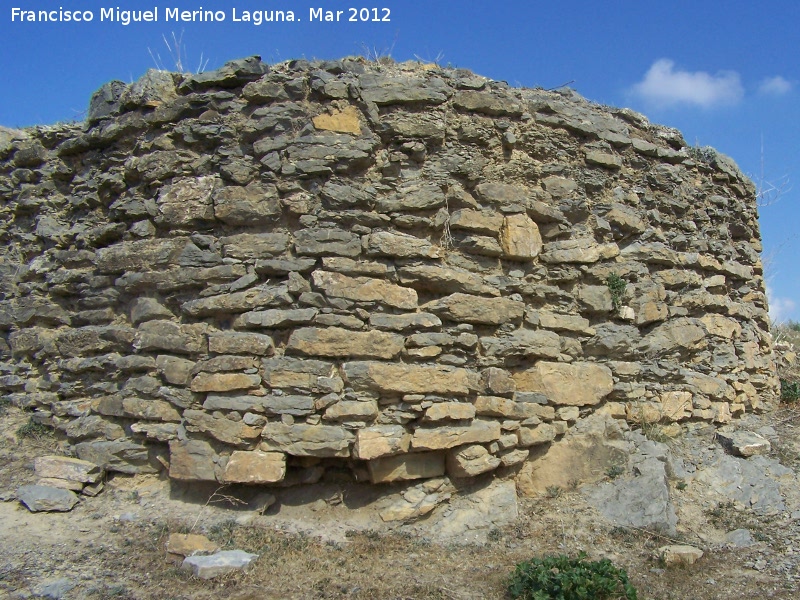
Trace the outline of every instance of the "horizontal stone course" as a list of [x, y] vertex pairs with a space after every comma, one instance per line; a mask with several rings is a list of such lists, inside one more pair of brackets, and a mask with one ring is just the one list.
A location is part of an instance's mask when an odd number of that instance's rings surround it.
[[773, 362], [754, 187], [729, 159], [712, 151], [696, 153], [676, 131], [651, 124], [639, 114], [600, 107], [559, 91], [518, 89], [459, 70], [407, 63], [375, 65], [360, 59], [265, 64], [255, 56], [205, 75], [147, 75], [138, 82], [104, 87], [90, 104], [88, 123], [0, 132], [0, 183], [5, 242], [0, 252], [0, 392], [64, 435], [75, 456], [110, 471], [154, 473], [164, 469], [178, 481], [278, 485], [318, 481], [327, 474], [383, 484], [418, 479], [508, 476], [597, 410], [618, 419], [679, 424], [701, 420], [720, 425], [746, 412], [767, 409], [778, 388]]

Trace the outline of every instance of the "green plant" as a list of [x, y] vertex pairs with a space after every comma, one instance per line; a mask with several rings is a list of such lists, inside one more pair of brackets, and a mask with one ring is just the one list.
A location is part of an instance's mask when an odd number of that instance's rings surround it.
[[548, 498], [557, 498], [561, 495], [562, 491], [561, 487], [554, 485], [546, 487], [546, 494]]
[[512, 598], [524, 600], [607, 600], [624, 598], [628, 600], [637, 600], [637, 591], [630, 583], [624, 569], [617, 568], [607, 559], [592, 562], [586, 561], [586, 553], [580, 553], [575, 559], [564, 555], [550, 555], [542, 558], [518, 563], [511, 577], [507, 588]]
[[0, 416], [4, 416], [7, 412], [10, 405], [11, 405], [11, 401], [8, 398], [4, 397], [0, 397]]
[[800, 382], [791, 382], [784, 379], [780, 379], [781, 389], [781, 402], [793, 403], [796, 402], [800, 399]]
[[623, 278], [616, 274], [612, 273], [606, 278], [606, 284], [610, 292], [614, 310], [620, 310], [622, 299], [626, 288], [627, 283]]
[[45, 425], [35, 420], [33, 416], [31, 416], [28, 421], [28, 422], [22, 425], [17, 429], [16, 434], [18, 438], [27, 438], [40, 439], [44, 437], [52, 435], [52, 430]]
[[685, 490], [688, 486], [688, 484], [683, 480], [681, 480], [676, 483], [676, 489], [680, 491]]
[[613, 480], [622, 475], [625, 471], [624, 467], [620, 465], [612, 465], [606, 469], [605, 473], [608, 478]]

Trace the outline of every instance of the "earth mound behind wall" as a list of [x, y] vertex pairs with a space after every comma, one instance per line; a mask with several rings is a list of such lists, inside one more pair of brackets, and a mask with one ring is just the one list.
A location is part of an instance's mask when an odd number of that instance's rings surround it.
[[594, 411], [633, 422], [702, 420], [720, 423], [769, 403], [776, 390], [753, 184], [722, 154], [688, 147], [678, 131], [656, 126], [632, 111], [594, 106], [569, 92], [518, 89], [464, 71], [417, 64], [383, 65], [352, 59], [266, 65], [255, 56], [197, 76], [151, 71], [131, 86], [112, 81], [92, 96], [87, 124], [0, 131], [0, 193], [2, 197], [2, 387], [12, 402], [35, 411], [34, 418], [63, 432], [79, 457], [123, 473], [167, 471], [174, 480], [287, 485], [313, 482], [344, 469], [357, 479], [379, 482], [509, 473]]

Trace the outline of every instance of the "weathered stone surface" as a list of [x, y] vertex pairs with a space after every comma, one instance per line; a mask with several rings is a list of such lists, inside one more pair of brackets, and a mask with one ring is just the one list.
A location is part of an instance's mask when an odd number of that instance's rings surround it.
[[314, 412], [314, 398], [310, 396], [285, 394], [279, 395], [230, 395], [208, 394], [203, 405], [203, 409], [212, 411], [219, 410], [228, 411], [265, 413], [269, 415], [279, 415], [306, 416]]
[[331, 425], [308, 425], [302, 424], [288, 425], [281, 423], [268, 423], [262, 431], [263, 443], [268, 449], [281, 451], [293, 456], [342, 457], [350, 457], [351, 447], [355, 438], [354, 434], [342, 427]]
[[292, 327], [298, 325], [303, 325], [311, 323], [317, 315], [319, 311], [313, 308], [308, 309], [274, 309], [259, 311], [248, 312], [238, 316], [234, 321], [233, 326], [239, 328], [252, 328], [283, 329]]
[[356, 433], [355, 443], [353, 447], [353, 457], [362, 460], [370, 460], [381, 457], [407, 453], [410, 447], [411, 435], [402, 425], [377, 425], [370, 427], [359, 429]]
[[377, 302], [400, 309], [413, 310], [417, 308], [417, 294], [415, 290], [399, 286], [377, 279], [362, 277], [354, 278], [339, 274], [323, 271], [315, 271], [312, 275], [313, 284], [329, 296], [364, 302]]
[[303, 328], [295, 330], [291, 335], [287, 344], [287, 351], [314, 356], [391, 359], [397, 356], [404, 347], [404, 342], [402, 336], [378, 331], [357, 332], [335, 327], [327, 328]]
[[530, 369], [512, 374], [519, 392], [539, 392], [545, 395], [553, 404], [577, 406], [596, 405], [613, 390], [613, 379], [611, 371], [604, 365], [586, 362], [564, 363], [555, 363], [540, 361]]
[[455, 425], [436, 427], [420, 427], [415, 430], [412, 439], [411, 445], [414, 450], [433, 450], [446, 449], [465, 444], [486, 443], [495, 441], [501, 437], [500, 423], [486, 420], [475, 420], [471, 424], [460, 426]]
[[147, 447], [141, 444], [125, 440], [116, 441], [98, 441], [82, 442], [75, 445], [75, 452], [80, 459], [96, 464], [104, 470], [131, 474], [142, 473], [154, 473], [159, 471], [151, 459], [151, 454]]
[[170, 454], [169, 475], [172, 479], [188, 481], [216, 481], [215, 466], [216, 454], [209, 443], [199, 440], [172, 440], [169, 445]]
[[260, 431], [241, 422], [225, 418], [218, 418], [199, 410], [187, 409], [183, 414], [188, 430], [205, 433], [222, 442], [237, 447], [248, 446], [259, 437]]
[[280, 255], [286, 251], [289, 244], [289, 235], [284, 233], [269, 233], [257, 234], [244, 233], [220, 238], [220, 242], [224, 256], [243, 260], [267, 258]]
[[156, 366], [159, 372], [167, 383], [183, 386], [188, 385], [196, 362], [167, 355], [159, 355], [156, 359]]
[[74, 492], [60, 488], [37, 485], [26, 485], [20, 487], [16, 493], [17, 499], [23, 504], [32, 512], [68, 512], [77, 504], [78, 498]]
[[241, 313], [264, 307], [286, 305], [291, 303], [292, 299], [285, 286], [260, 286], [243, 291], [218, 295], [185, 302], [181, 307], [183, 312], [193, 317], [202, 317], [220, 314]]
[[542, 330], [531, 330], [522, 329], [514, 331], [510, 336], [500, 338], [494, 337], [480, 337], [480, 344], [485, 356], [512, 357], [534, 357], [557, 358], [561, 355], [561, 341], [559, 335], [553, 332]]
[[198, 555], [185, 558], [182, 564], [182, 570], [191, 571], [194, 576], [203, 579], [212, 579], [233, 572], [245, 569], [253, 561], [259, 556], [239, 550], [230, 550], [228, 551], [221, 551], [208, 556]]
[[455, 478], [460, 478], [473, 477], [496, 469], [501, 463], [500, 459], [491, 455], [483, 445], [475, 444], [453, 449], [447, 452], [446, 461], [446, 467], [448, 476]]
[[738, 430], [740, 431], [727, 431], [722, 429], [717, 431], [716, 438], [725, 449], [732, 454], [746, 458], [755, 455], [767, 454], [771, 449], [771, 445], [769, 441], [763, 437], [753, 432]]
[[590, 264], [602, 260], [613, 258], [619, 254], [619, 247], [613, 243], [600, 244], [591, 238], [577, 238], [569, 240], [553, 242], [544, 244], [540, 260], [547, 263], [579, 263]]
[[476, 416], [476, 407], [472, 404], [460, 402], [442, 402], [434, 404], [427, 409], [424, 414], [423, 421], [428, 422], [432, 422], [446, 420], [470, 420]]
[[374, 400], [358, 401], [353, 401], [343, 400], [333, 404], [327, 408], [323, 416], [324, 420], [337, 421], [364, 421], [371, 422], [378, 416], [379, 412], [377, 404]]
[[181, 325], [168, 321], [155, 320], [146, 322], [140, 325], [137, 332], [134, 347], [141, 351], [168, 351], [180, 354], [197, 354], [207, 350], [207, 339], [205, 335], [206, 326], [202, 324], [192, 325]]
[[703, 551], [698, 548], [688, 545], [669, 545], [660, 547], [657, 551], [657, 555], [666, 567], [686, 566], [691, 566], [703, 556]]
[[278, 217], [281, 212], [276, 186], [253, 183], [247, 186], [230, 186], [218, 187], [213, 195], [214, 211], [216, 219], [230, 225], [242, 225], [265, 224]]
[[346, 381], [353, 387], [405, 394], [435, 393], [439, 394], [467, 395], [472, 387], [470, 375], [467, 370], [443, 366], [421, 366], [372, 362], [348, 362], [343, 365], [343, 370]]
[[371, 481], [375, 483], [384, 483], [402, 480], [411, 480], [415, 479], [439, 477], [445, 474], [445, 452], [419, 452], [394, 456], [387, 456], [371, 460], [367, 463]]
[[481, 416], [498, 417], [518, 420], [536, 418], [540, 413], [539, 408], [537, 404], [528, 402], [519, 402], [505, 398], [494, 396], [478, 396], [475, 401], [475, 408], [477, 415]]
[[490, 235], [498, 235], [505, 222], [503, 216], [493, 211], [480, 211], [469, 209], [461, 209], [453, 212], [450, 218], [450, 227], [455, 230], [462, 230], [479, 234]]
[[437, 328], [441, 326], [441, 320], [435, 315], [428, 313], [413, 313], [401, 315], [392, 315], [377, 313], [370, 316], [370, 325], [378, 329], [396, 331], [416, 330]]
[[257, 375], [250, 375], [243, 373], [200, 373], [192, 379], [190, 386], [191, 391], [196, 392], [224, 392], [238, 390], [245, 390], [259, 387], [261, 383], [261, 377]]
[[458, 322], [498, 325], [506, 322], [520, 319], [524, 312], [524, 303], [506, 298], [487, 298], [459, 293], [455, 293], [439, 300], [435, 300], [424, 305], [420, 308], [436, 314], [446, 319]]
[[286, 455], [282, 453], [254, 451], [233, 451], [222, 473], [221, 481], [225, 483], [237, 483], [260, 484], [275, 483], [283, 480], [286, 473]]
[[103, 474], [101, 469], [96, 465], [90, 462], [68, 457], [60, 456], [41, 456], [34, 459], [34, 469], [37, 476], [45, 478], [54, 478], [83, 483], [95, 483], [101, 478]]
[[520, 116], [523, 111], [522, 106], [509, 98], [501, 98], [492, 94], [478, 91], [461, 91], [454, 97], [453, 102], [456, 106], [462, 109], [481, 113], [494, 116]]
[[690, 350], [699, 348], [704, 342], [705, 336], [705, 330], [700, 320], [689, 318], [676, 318], [658, 326], [642, 339], [639, 345], [640, 351], [656, 355], [676, 350]]
[[335, 229], [305, 229], [295, 233], [295, 249], [298, 254], [315, 256], [328, 255], [351, 257], [358, 256], [361, 252], [361, 240], [358, 236], [346, 231]]
[[183, 556], [192, 556], [196, 554], [207, 554], [219, 551], [219, 545], [213, 542], [203, 535], [195, 534], [191, 534], [171, 533], [167, 541], [166, 547], [167, 553]]
[[131, 307], [131, 321], [135, 326], [145, 321], [156, 319], [169, 319], [174, 317], [172, 312], [155, 299], [151, 298], [140, 297], [135, 300]]
[[158, 209], [165, 223], [171, 226], [184, 226], [197, 222], [208, 221], [214, 218], [212, 195], [218, 178], [214, 176], [207, 176], [203, 177], [180, 179], [161, 189], [157, 199]]
[[368, 255], [388, 256], [406, 258], [414, 257], [427, 258], [442, 258], [443, 250], [439, 247], [433, 245], [427, 240], [406, 234], [386, 232], [375, 232], [366, 237], [364, 241], [364, 249]]
[[524, 448], [550, 442], [555, 439], [557, 431], [554, 425], [547, 423], [542, 423], [532, 427], [530, 426], [523, 426], [517, 430], [518, 438], [518, 445]]
[[321, 114], [313, 118], [312, 121], [316, 129], [359, 135], [361, 132], [361, 127], [359, 119], [359, 112], [354, 106], [349, 106], [343, 110], [327, 114]]
[[[274, 354], [274, 343], [271, 337], [267, 335], [255, 333], [235, 332], [219, 332], [208, 335], [209, 352], [217, 354], [251, 354], [259, 356], [268, 356]], [[246, 317], [247, 313], [241, 317]]]
[[512, 259], [525, 260], [531, 260], [539, 255], [543, 247], [542, 240], [538, 227], [534, 221], [524, 214], [508, 215], [504, 219], [502, 228], [500, 232], [500, 242], [505, 256]]
[[692, 393], [683, 391], [673, 391], [662, 394], [659, 399], [661, 403], [661, 411], [660, 419], [662, 418], [671, 421], [679, 421], [690, 417], [692, 413]]
[[459, 292], [493, 296], [499, 296], [499, 291], [495, 288], [486, 284], [481, 276], [466, 270], [446, 267], [427, 265], [412, 265], [401, 268], [399, 272], [400, 282], [423, 291], [437, 291], [445, 293]]

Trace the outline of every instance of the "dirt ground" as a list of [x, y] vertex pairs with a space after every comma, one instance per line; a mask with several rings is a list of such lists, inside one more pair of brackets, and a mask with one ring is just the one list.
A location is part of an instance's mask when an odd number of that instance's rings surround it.
[[[370, 508], [370, 498], [335, 483], [310, 490], [278, 492], [278, 502], [263, 512], [264, 491], [208, 488], [189, 493], [159, 476], [109, 476], [104, 490], [98, 497], [84, 499], [69, 513], [31, 513], [15, 500], [14, 491], [21, 485], [34, 482], [33, 459], [37, 456], [60, 453], [59, 442], [48, 434], [16, 435], [29, 416], [14, 407], [4, 406], [0, 426], [0, 548], [0, 598], [217, 599], [461, 599], [508, 598], [505, 585], [516, 563], [551, 553], [587, 553], [592, 560], [607, 558], [626, 570], [641, 599], [797, 598], [800, 593], [800, 511], [763, 518], [730, 503], [711, 503], [683, 484], [671, 490], [679, 518], [678, 534], [674, 540], [650, 532], [619, 528], [603, 520], [579, 490], [553, 490], [546, 497], [520, 500], [520, 516], [513, 524], [490, 531], [486, 543], [438, 543], [424, 534], [424, 521], [417, 524], [416, 533], [382, 526]], [[241, 549], [260, 555], [248, 571], [208, 581], [195, 578], [168, 559], [164, 545], [169, 533], [203, 533], [226, 549]], [[790, 468], [798, 469], [800, 411], [785, 408], [764, 417], [781, 435], [771, 455]], [[688, 543], [704, 549], [705, 555], [692, 567], [665, 569], [654, 556], [656, 548], [671, 543]], [[726, 531], [747, 527], [756, 543], [741, 549], [720, 543]]]

